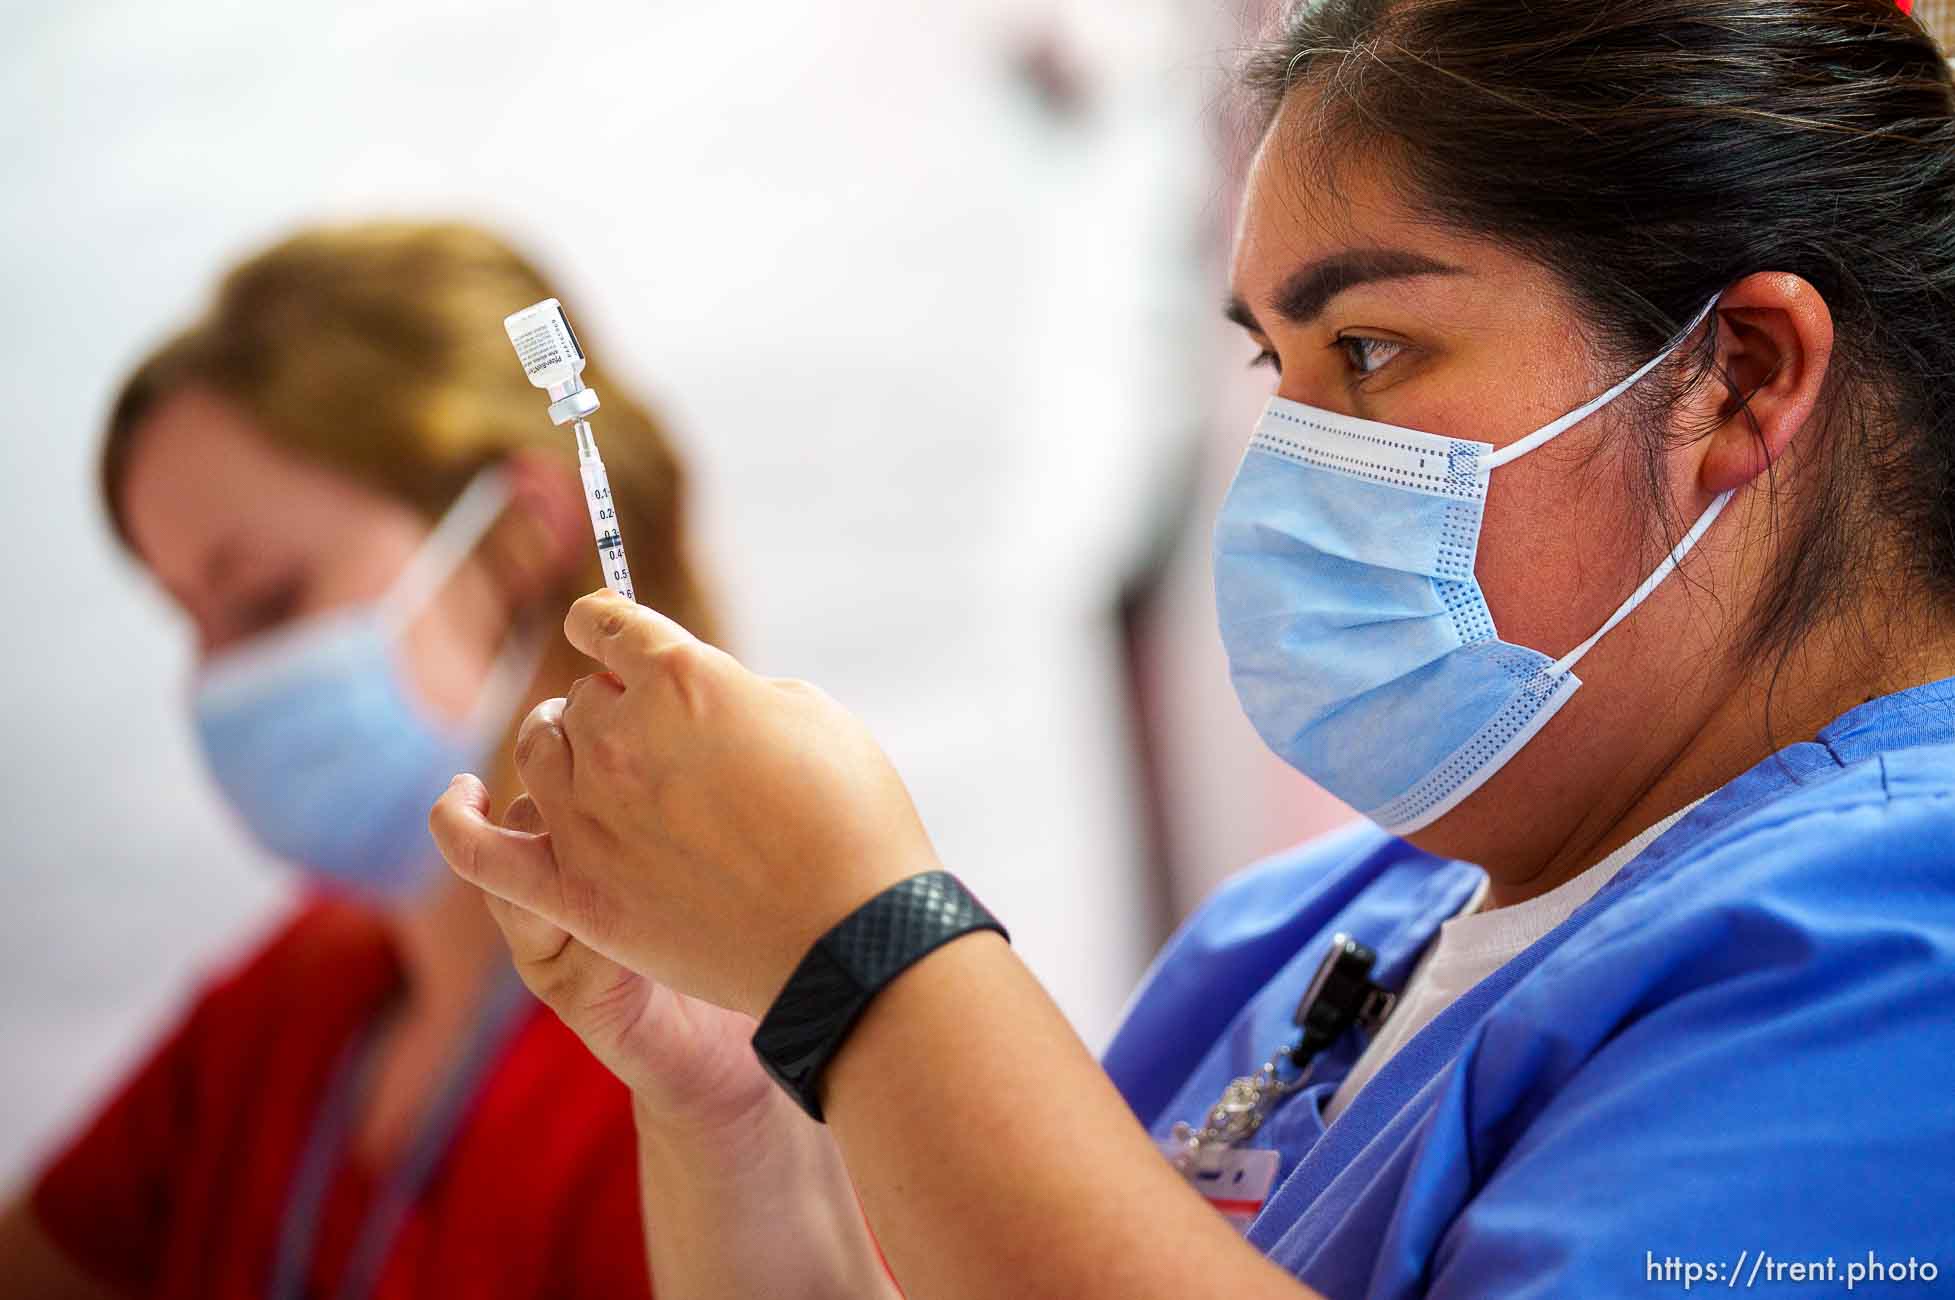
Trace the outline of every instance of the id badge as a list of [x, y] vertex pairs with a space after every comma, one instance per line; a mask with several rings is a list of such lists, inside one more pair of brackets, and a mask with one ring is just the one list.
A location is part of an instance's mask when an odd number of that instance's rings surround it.
[[[1187, 1174], [1189, 1182], [1240, 1233], [1245, 1234], [1265, 1204], [1274, 1185], [1280, 1164], [1280, 1152], [1258, 1148], [1232, 1148], [1212, 1153], [1201, 1168]], [[1158, 1143], [1165, 1157], [1171, 1157], [1181, 1149], [1179, 1144], [1164, 1139]]]

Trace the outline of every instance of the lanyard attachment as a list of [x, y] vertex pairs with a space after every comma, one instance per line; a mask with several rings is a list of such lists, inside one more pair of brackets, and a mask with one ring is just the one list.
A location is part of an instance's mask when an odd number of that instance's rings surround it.
[[[533, 1004], [512, 968], [504, 968], [486, 995], [482, 1012], [430, 1103], [411, 1147], [374, 1196], [342, 1275], [335, 1300], [366, 1300], [379, 1280], [397, 1233], [440, 1165], [511, 1036]], [[377, 1066], [376, 1048], [391, 1009], [359, 1031], [340, 1056], [288, 1192], [268, 1295], [275, 1300], [291, 1300], [310, 1295], [317, 1232], [329, 1193], [350, 1139], [359, 1104]]]
[[1308, 1084], [1316, 1056], [1356, 1024], [1373, 1033], [1394, 1007], [1397, 995], [1372, 983], [1369, 976], [1377, 958], [1374, 950], [1339, 932], [1301, 999], [1292, 1021], [1303, 1031], [1297, 1042], [1273, 1055], [1256, 1073], [1231, 1080], [1199, 1128], [1178, 1121], [1170, 1131], [1171, 1163], [1189, 1178], [1214, 1169], [1226, 1153], [1252, 1137], [1278, 1105]]

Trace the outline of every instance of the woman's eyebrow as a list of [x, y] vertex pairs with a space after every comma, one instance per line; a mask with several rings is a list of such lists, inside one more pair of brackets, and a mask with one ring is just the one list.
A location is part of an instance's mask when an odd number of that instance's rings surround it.
[[[1301, 327], [1312, 323], [1336, 296], [1363, 283], [1425, 275], [1464, 274], [1464, 269], [1405, 249], [1362, 249], [1333, 254], [1293, 270], [1272, 297], [1269, 305], [1287, 322]], [[1233, 297], [1225, 307], [1226, 317], [1246, 329], [1263, 332], [1253, 312], [1241, 298]]]

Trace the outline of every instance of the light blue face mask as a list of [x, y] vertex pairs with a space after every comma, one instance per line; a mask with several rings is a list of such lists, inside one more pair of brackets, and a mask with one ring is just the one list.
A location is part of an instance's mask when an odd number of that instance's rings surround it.
[[1271, 398], [1218, 516], [1213, 544], [1219, 624], [1240, 704], [1265, 741], [1285, 761], [1393, 834], [1410, 834], [1450, 811], [1514, 756], [1581, 686], [1570, 669], [1596, 642], [1650, 595], [1705, 533], [1732, 494], [1718, 495], [1669, 555], [1591, 637], [1559, 659], [1500, 640], [1473, 571], [1490, 471], [1536, 449], [1618, 398], [1682, 344], [1713, 309], [1715, 299], [1657, 357], [1589, 403], [1496, 452], [1491, 444], [1430, 434]]
[[211, 771], [226, 797], [254, 836], [270, 851], [326, 881], [384, 899], [408, 896], [431, 878], [440, 862], [426, 826], [430, 807], [456, 773], [476, 767], [500, 734], [534, 670], [542, 642], [528, 633], [510, 634], [466, 722], [460, 728], [435, 717], [416, 697], [396, 651], [403, 633], [486, 532], [510, 497], [506, 477], [494, 468], [478, 476], [455, 502], [386, 594], [373, 604], [328, 613], [273, 631], [209, 660], [198, 673], [192, 703], [194, 721]]

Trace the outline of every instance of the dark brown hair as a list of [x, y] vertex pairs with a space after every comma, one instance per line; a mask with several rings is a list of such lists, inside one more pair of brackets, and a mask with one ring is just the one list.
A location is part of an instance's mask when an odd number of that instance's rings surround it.
[[[1573, 6], [1501, 0], [1317, 0], [1295, 6], [1243, 70], [1263, 130], [1293, 101], [1312, 111], [1282, 120], [1313, 141], [1320, 167], [1335, 160], [1330, 146], [1363, 143], [1384, 158], [1407, 206], [1541, 262], [1568, 286], [1597, 353], [1619, 368], [1651, 355], [1716, 292], [1755, 271], [1791, 271], [1815, 285], [1832, 311], [1836, 336], [1815, 473], [1824, 478], [1754, 608], [1743, 652], [1788, 655], [1811, 629], [1849, 610], [1867, 578], [1887, 581], [1947, 611], [1955, 607], [1955, 94], [1942, 50], [1888, 0], [1596, 0]], [[1671, 401], [1697, 384], [1716, 381], [1711, 336], [1691, 360], [1636, 400], [1646, 456], [1632, 458], [1654, 502]]]

